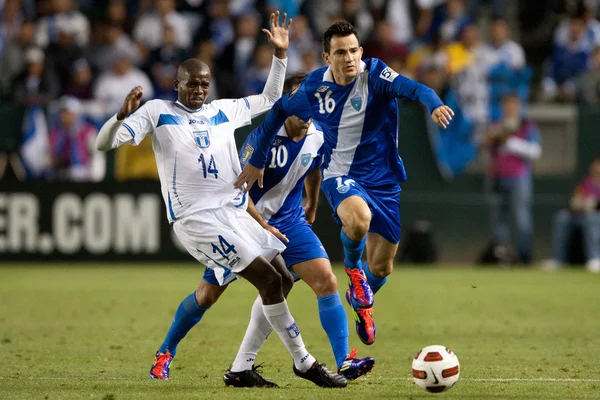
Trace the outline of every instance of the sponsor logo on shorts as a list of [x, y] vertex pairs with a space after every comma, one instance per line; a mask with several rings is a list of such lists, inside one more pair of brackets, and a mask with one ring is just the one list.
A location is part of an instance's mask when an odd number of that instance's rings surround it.
[[236, 257], [228, 264], [230, 268], [234, 268], [236, 264], [237, 265], [240, 261], [240, 257]]

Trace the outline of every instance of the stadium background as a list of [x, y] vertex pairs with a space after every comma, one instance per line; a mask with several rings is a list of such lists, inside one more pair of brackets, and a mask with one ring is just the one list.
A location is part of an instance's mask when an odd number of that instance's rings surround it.
[[[77, 399], [288, 398], [412, 398], [427, 396], [411, 383], [411, 361], [418, 349], [433, 343], [451, 347], [461, 360], [461, 379], [445, 398], [579, 399], [598, 398], [600, 368], [594, 349], [599, 348], [598, 280], [580, 265], [550, 274], [537, 270], [541, 261], [551, 257], [553, 218], [567, 203], [577, 183], [586, 175], [590, 161], [600, 153], [599, 62], [594, 55], [600, 40], [599, 3], [594, 0], [124, 0], [0, 0], [0, 351], [3, 367], [0, 373], [1, 399]], [[438, 132], [418, 104], [401, 103], [400, 153], [409, 171], [401, 202], [404, 233], [395, 270], [376, 298], [377, 343], [368, 347], [358, 343], [349, 307], [350, 346], [377, 359], [375, 371], [341, 391], [323, 391], [294, 377], [281, 342], [269, 339], [259, 356], [266, 377], [282, 385], [282, 390], [223, 390], [221, 377], [239, 346], [256, 291], [244, 281], [232, 286], [181, 345], [168, 382], [150, 381], [147, 370], [180, 300], [193, 290], [202, 272], [191, 258], [179, 249], [166, 219], [149, 140], [136, 148], [129, 146], [105, 155], [92, 150], [94, 133], [117, 108], [130, 88], [142, 82], [149, 97], [175, 99], [170, 87], [177, 62], [198, 55], [213, 68], [212, 97], [238, 97], [260, 92], [272, 57], [259, 30], [272, 8], [294, 16], [288, 64], [289, 72], [320, 67], [321, 35], [331, 21], [345, 17], [358, 27], [366, 56], [376, 55], [397, 71], [430, 84], [467, 119], [456, 118], [448, 132]], [[484, 188], [487, 157], [476, 138], [497, 116], [501, 95], [517, 92], [524, 101], [523, 111], [541, 127], [542, 157], [535, 162], [533, 178], [534, 264], [526, 268], [474, 268], [491, 235], [490, 209]], [[313, 292], [300, 283], [287, 299], [309, 349], [323, 361], [333, 366], [328, 342], [320, 326]], [[334, 262], [342, 259], [338, 227], [333, 223], [327, 202], [322, 197], [315, 228]], [[402, 259], [403, 248], [431, 250], [407, 234], [418, 229], [433, 233], [439, 268]], [[507, 22], [515, 42], [501, 58], [490, 44], [498, 16]], [[60, 116], [75, 122], [75, 147], [66, 139]], [[339, 262], [333, 265], [342, 291], [346, 278]], [[235, 132], [239, 145], [252, 127]], [[574, 42], [564, 39], [579, 26]]]
[[[575, 184], [585, 175], [590, 161], [600, 152], [597, 130], [597, 96], [582, 98], [580, 85], [593, 85], [580, 77], [597, 73], [593, 51], [598, 42], [597, 1], [547, 0], [542, 2], [473, 0], [398, 0], [366, 2], [355, 0], [328, 2], [291, 0], [287, 1], [112, 1], [106, 2], [58, 0], [6, 0], [2, 2], [2, 56], [0, 151], [0, 253], [4, 259], [154, 259], [187, 259], [170, 241], [161, 204], [147, 205], [161, 216], [138, 213], [136, 225], [157, 230], [152, 237], [133, 237], [145, 230], [120, 234], [118, 207], [135, 207], [143, 193], [159, 194], [148, 143], [138, 149], [124, 150], [104, 156], [84, 144], [77, 152], [60, 143], [60, 109], [67, 109], [95, 130], [118, 108], [129, 87], [139, 84], [146, 86], [146, 97], [176, 98], [170, 86], [176, 63], [190, 56], [202, 57], [213, 69], [212, 97], [239, 97], [259, 92], [269, 70], [270, 51], [260, 31], [269, 12], [277, 7], [294, 17], [289, 56], [289, 71], [310, 70], [321, 65], [319, 38], [329, 22], [343, 17], [356, 24], [367, 56], [378, 56], [401, 73], [434, 86], [447, 101], [450, 95], [459, 98], [454, 106], [470, 117], [471, 128], [460, 127], [442, 135], [457, 143], [450, 153], [464, 154], [454, 165], [438, 146], [440, 135], [416, 104], [401, 104], [400, 154], [408, 167], [409, 179], [403, 186], [402, 215], [405, 238], [417, 221], [427, 221], [434, 238], [439, 262], [474, 262], [490, 241], [489, 208], [484, 191], [485, 152], [473, 138], [482, 127], [498, 119], [497, 110], [502, 94], [515, 90], [529, 105], [524, 108], [541, 129], [543, 153], [534, 166], [534, 256], [537, 261], [551, 257], [552, 216], [567, 204]], [[524, 49], [525, 64], [511, 66], [510, 56], [491, 45], [493, 24], [499, 17], [507, 22], [513, 39]], [[316, 228], [334, 260], [340, 260], [342, 253], [327, 203], [322, 198]], [[561, 34], [572, 18], [585, 18], [586, 28], [572, 49], [561, 41]], [[37, 87], [26, 72], [26, 65], [37, 64], [42, 69]], [[473, 26], [482, 38], [468, 50], [454, 51], [469, 40]], [[78, 203], [82, 216], [68, 214], [69, 204]], [[52, 213], [55, 206], [68, 211], [64, 218]], [[80, 145], [87, 131], [80, 126], [77, 134]], [[236, 132], [241, 144], [249, 128]], [[445, 162], [452, 164], [452, 175], [442, 168]], [[128, 200], [116, 199], [118, 193], [129, 193]], [[552, 79], [561, 90], [549, 90]], [[475, 85], [470, 76], [480, 77]], [[152, 179], [130, 185], [140, 179]]]

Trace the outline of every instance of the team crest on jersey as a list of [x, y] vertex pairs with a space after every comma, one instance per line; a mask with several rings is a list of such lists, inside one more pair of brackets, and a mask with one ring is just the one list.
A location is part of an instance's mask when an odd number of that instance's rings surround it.
[[317, 90], [317, 92], [323, 93], [324, 92], [330, 87], [328, 86], [320, 86]]
[[202, 130], [204, 131], [194, 131], [194, 138], [196, 143], [199, 148], [208, 148], [210, 145], [210, 140], [209, 135], [207, 130]]
[[399, 74], [392, 69], [388, 67], [386, 67], [386, 68], [382, 70], [379, 77], [389, 82], [393, 82], [395, 79]]
[[249, 159], [253, 153], [254, 149], [250, 144], [246, 144], [245, 148], [244, 149], [244, 154], [242, 158], [242, 162], [245, 164]]
[[306, 154], [302, 154], [301, 159], [302, 164], [305, 168], [309, 164], [312, 158], [310, 153], [304, 153]]
[[275, 141], [273, 143], [273, 147], [278, 146], [280, 143], [281, 145], [282, 140], [280, 139], [275, 139]]
[[351, 104], [353, 108], [357, 111], [361, 111], [360, 110], [362, 106], [362, 98], [358, 97], [356, 97], [351, 99]]

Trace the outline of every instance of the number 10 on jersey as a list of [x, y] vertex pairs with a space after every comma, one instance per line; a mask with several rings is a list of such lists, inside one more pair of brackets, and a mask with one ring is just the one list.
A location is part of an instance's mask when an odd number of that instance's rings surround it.
[[205, 160], [204, 154], [202, 153], [201, 153], [198, 159], [198, 163], [202, 164], [203, 177], [206, 179], [208, 175], [209, 174], [215, 175], [214, 176], [216, 180], [218, 177], [218, 169], [217, 169], [215, 160], [212, 154], [210, 156], [208, 163]]

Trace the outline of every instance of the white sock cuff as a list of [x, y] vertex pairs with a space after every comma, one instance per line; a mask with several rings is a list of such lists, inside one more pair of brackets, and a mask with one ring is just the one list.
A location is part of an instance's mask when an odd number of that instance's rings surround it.
[[273, 317], [284, 314], [289, 313], [289, 309], [287, 305], [287, 302], [284, 300], [283, 302], [275, 304], [269, 305], [263, 305], [263, 311], [265, 316], [268, 317]]

